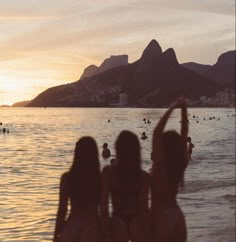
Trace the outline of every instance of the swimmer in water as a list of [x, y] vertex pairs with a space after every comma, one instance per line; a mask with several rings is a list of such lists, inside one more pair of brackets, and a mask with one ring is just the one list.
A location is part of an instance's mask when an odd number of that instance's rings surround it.
[[192, 156], [192, 151], [195, 146], [191, 141], [191, 137], [187, 137], [187, 150], [188, 160], [191, 160], [192, 159], [191, 154]]
[[105, 143], [103, 145], [102, 157], [105, 158], [105, 159], [110, 157], [111, 155], [111, 153], [109, 149], [108, 150], [108, 145], [109, 144]]
[[141, 138], [143, 140], [145, 140], [149, 137], [147, 137], [145, 132], [143, 132]]

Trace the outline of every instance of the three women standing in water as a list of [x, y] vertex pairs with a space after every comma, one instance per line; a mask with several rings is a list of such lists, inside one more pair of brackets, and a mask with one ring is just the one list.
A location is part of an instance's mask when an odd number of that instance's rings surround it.
[[[188, 130], [186, 106], [184, 100], [178, 100], [165, 114], [159, 122], [154, 131], [152, 155], [153, 165], [151, 175], [141, 169], [141, 154], [139, 140], [135, 134], [129, 131], [122, 131], [116, 141], [116, 164], [111, 166], [105, 166], [101, 176], [100, 173], [97, 146], [95, 141], [90, 137], [83, 137], [77, 142], [75, 150], [74, 161], [69, 172], [62, 175], [60, 189], [60, 198], [55, 231], [54, 241], [79, 242], [152, 242], [185, 242], [187, 236], [184, 216], [177, 202], [176, 198], [179, 186], [183, 180], [184, 172], [187, 165], [186, 139]], [[175, 131], [170, 131], [164, 132], [164, 128], [170, 114], [174, 109], [180, 107], [182, 111], [181, 133], [180, 135]], [[151, 189], [151, 211], [149, 211], [149, 192]], [[70, 212], [67, 219], [67, 210], [70, 200]], [[111, 208], [108, 206], [111, 199]]]

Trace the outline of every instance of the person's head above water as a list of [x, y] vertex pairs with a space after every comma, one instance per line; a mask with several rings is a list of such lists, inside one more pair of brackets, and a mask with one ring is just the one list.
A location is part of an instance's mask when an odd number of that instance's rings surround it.
[[191, 142], [191, 137], [187, 137], [187, 142]]
[[108, 144], [106, 143], [105, 144], [104, 142], [103, 147], [105, 150], [108, 146]]

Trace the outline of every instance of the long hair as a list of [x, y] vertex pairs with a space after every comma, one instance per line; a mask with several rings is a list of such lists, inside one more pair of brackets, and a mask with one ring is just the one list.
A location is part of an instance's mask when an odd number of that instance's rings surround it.
[[100, 194], [100, 168], [98, 156], [98, 152], [97, 145], [94, 139], [88, 136], [89, 137], [82, 137], [76, 144], [74, 155], [74, 159], [71, 167], [69, 173], [69, 195], [79, 203], [87, 204], [91, 202], [98, 202]]
[[137, 135], [129, 131], [125, 130], [120, 133], [116, 141], [115, 148], [116, 146], [117, 166], [117, 174], [118, 178], [117, 182], [118, 182], [121, 189], [130, 190], [136, 189], [136, 188], [139, 184], [140, 177], [141, 173], [141, 161], [140, 144]]
[[162, 140], [163, 158], [160, 165], [165, 171], [166, 178], [169, 184], [171, 184], [176, 190], [177, 192], [178, 187], [183, 180], [185, 170], [187, 165], [187, 161], [185, 145], [183, 138], [175, 131], [165, 131], [162, 136]]

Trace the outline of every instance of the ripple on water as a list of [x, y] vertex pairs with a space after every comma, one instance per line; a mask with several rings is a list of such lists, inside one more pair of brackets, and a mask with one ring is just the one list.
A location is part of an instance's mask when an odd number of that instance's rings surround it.
[[[44, 109], [30, 108], [20, 109], [1, 109], [1, 116], [11, 129], [11, 134], [4, 136], [0, 134], [0, 150], [1, 154], [0, 165], [1, 182], [0, 191], [0, 241], [51, 241], [55, 224], [55, 219], [58, 203], [59, 180], [62, 173], [68, 170], [71, 165], [75, 143], [81, 136], [90, 135], [96, 139], [100, 154], [103, 142], [108, 143], [113, 155], [115, 155], [115, 139], [122, 129], [127, 129], [133, 131], [139, 136], [145, 131], [149, 138], [144, 142], [140, 141], [144, 169], [148, 170], [151, 166], [150, 154], [151, 150], [152, 132], [158, 119], [162, 116], [165, 109], [78, 109], [62, 109], [50, 108]], [[193, 152], [193, 159], [188, 166], [185, 177], [186, 182], [184, 190], [180, 192], [178, 199], [184, 210], [187, 221], [189, 241], [209, 242], [214, 241], [227, 241], [229, 234], [224, 235], [222, 227], [232, 235], [232, 225], [235, 220], [234, 214], [235, 208], [233, 204], [235, 200], [234, 192], [235, 184], [235, 122], [234, 109], [190, 109], [191, 115], [199, 115], [199, 124], [191, 116], [190, 129], [190, 135], [195, 145]], [[180, 114], [176, 110], [171, 117], [166, 128], [179, 130]], [[212, 116], [220, 117], [221, 121], [202, 121], [203, 117], [208, 118]], [[143, 118], [151, 118], [152, 123], [148, 125], [143, 125]], [[101, 168], [110, 161], [101, 159]], [[111, 118], [110, 124], [106, 121]]]

